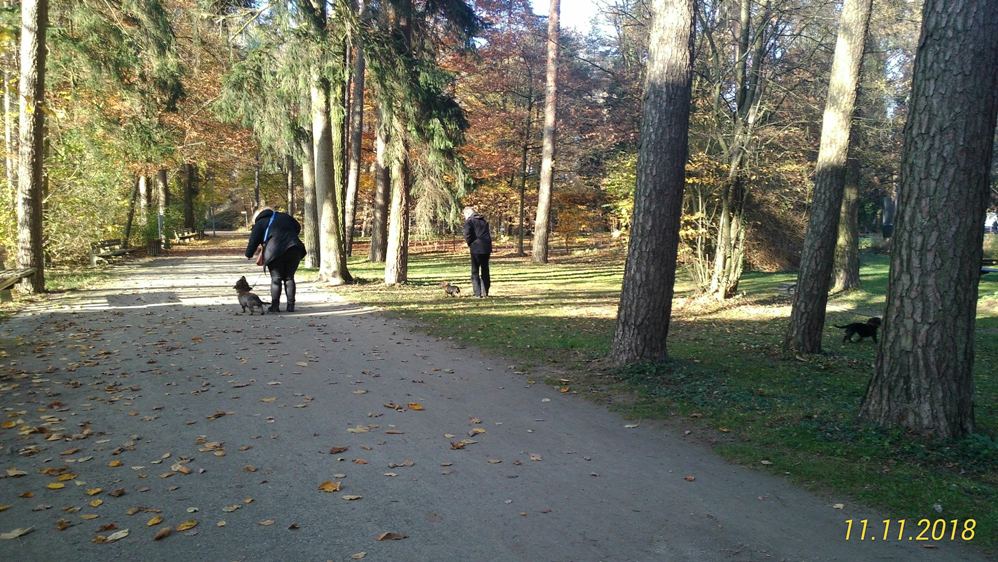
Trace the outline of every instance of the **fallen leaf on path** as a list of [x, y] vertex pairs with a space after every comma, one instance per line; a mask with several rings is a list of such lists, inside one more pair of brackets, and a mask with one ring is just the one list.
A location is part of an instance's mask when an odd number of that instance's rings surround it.
[[163, 517], [158, 515], [157, 515], [148, 520], [146, 524], [151, 527], [159, 524], [163, 522]]
[[25, 471], [14, 468], [9, 468], [5, 470], [8, 477], [22, 477], [29, 474]]
[[562, 386], [559, 388], [559, 392], [562, 393], [567, 393], [570, 391], [570, 387], [568, 386]]
[[271, 403], [276, 401], [277, 397], [265, 397], [260, 400], [260, 402], [267, 403]]
[[761, 460], [760, 463], [764, 465], [772, 465], [773, 463], [771, 461], [767, 460]]
[[60, 482], [54, 482], [46, 485], [47, 488], [53, 490], [63, 489], [65, 486], [65, 484]]
[[330, 454], [339, 454], [345, 452], [349, 450], [349, 447], [337, 446], [333, 446], [329, 451]]
[[350, 557], [355, 560], [360, 560], [364, 558], [365, 558], [367, 553], [363, 551], [355, 553]]
[[92, 496], [102, 493], [103, 489], [98, 487], [96, 488], [91, 488], [86, 490], [86, 494], [90, 496]]
[[368, 461], [362, 458], [357, 458], [352, 461], [352, 463], [360, 465], [364, 465], [368, 464]]
[[228, 413], [224, 411], [216, 411], [214, 414], [207, 416], [208, 421], [209, 420], [214, 420], [224, 416]]
[[369, 432], [371, 428], [369, 426], [359, 425], [354, 427], [348, 428], [347, 431], [351, 433], [364, 433]]
[[98, 507], [104, 503], [103, 500], [99, 499], [94, 499], [89, 502], [89, 505], [94, 508]]
[[0, 540], [12, 540], [31, 533], [34, 529], [32, 526], [27, 528], [17, 528], [5, 533], [0, 533]]
[[538, 454], [530, 454], [529, 456], [530, 460], [535, 462], [539, 462], [543, 460], [542, 456]]
[[478, 427], [476, 427], [469, 430], [468, 434], [469, 436], [473, 436], [481, 434], [486, 433], [485, 429]]
[[186, 530], [192, 529], [198, 525], [198, 521], [193, 519], [184, 521], [177, 526], [176, 529], [179, 532], [188, 531]]
[[420, 403], [416, 402], [411, 402], [407, 405], [410, 410], [417, 411], [421, 411], [425, 410], [424, 406]]
[[833, 504], [832, 507], [834, 509], [840, 510], [844, 509], [845, 505], [842, 503], [835, 503], [837, 504]]
[[354, 501], [362, 499], [363, 496], [357, 495], [345, 495], [341, 496], [342, 499], [348, 501]]
[[114, 497], [119, 497], [124, 496], [126, 492], [123, 488], [119, 488], [112, 491], [108, 493], [109, 496]]
[[123, 529], [111, 534], [107, 536], [104, 542], [108, 542], [108, 543], [117, 541], [126, 537], [130, 534], [128, 529]]
[[173, 529], [170, 527], [164, 527], [157, 531], [154, 536], [154, 540], [158, 541], [163, 539], [169, 536], [173, 533]]
[[406, 535], [401, 533], [393, 532], [383, 532], [376, 537], [376, 541], [397, 540], [402, 540], [408, 537]]
[[123, 464], [121, 460], [116, 459], [111, 461], [110, 461], [107, 466], [113, 468], [121, 467]]
[[241, 504], [235, 504], [227, 506], [226, 506], [222, 508], [222, 511], [227, 512], [233, 512], [241, 508]]
[[258, 522], [258, 525], [263, 526], [270, 526], [274, 524], [276, 522], [272, 519], [267, 519]]
[[695, 476], [691, 475], [686, 475], [685, 477], [684, 475], [684, 480], [691, 482], [695, 481]]
[[632, 424], [626, 424], [624, 427], [629, 429], [638, 428], [640, 424], [636, 423]]
[[11, 507], [12, 507], [12, 504], [0, 504], [0, 512], [1, 512], [5, 511]]
[[336, 492], [340, 491], [341, 487], [341, 482], [325, 481], [319, 485], [319, 490], [325, 492], [329, 493]]
[[185, 465], [180, 463], [176, 463], [171, 466], [171, 470], [175, 472], [187, 475], [191, 473], [191, 469]]
[[252, 473], [257, 471], [258, 470], [255, 466], [251, 465], [245, 465], [243, 468], [244, 471]]
[[63, 531], [73, 526], [71, 522], [67, 520], [63, 519], [59, 519], [56, 523], [56, 527], [58, 531]]
[[57, 481], [63, 482], [75, 479], [77, 475], [72, 473], [66, 473], [62, 474], [57, 477]]
[[93, 520], [99, 518], [99, 514], [84, 514], [80, 516], [81, 519], [88, 520]]

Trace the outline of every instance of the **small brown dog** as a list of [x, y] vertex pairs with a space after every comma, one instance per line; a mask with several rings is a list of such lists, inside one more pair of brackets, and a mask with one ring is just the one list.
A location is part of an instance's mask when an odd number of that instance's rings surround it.
[[259, 308], [261, 315], [265, 314], [264, 306], [269, 304], [262, 301], [256, 294], [252, 293], [252, 287], [248, 285], [247, 279], [243, 275], [233, 287], [237, 293], [239, 303], [244, 313], [249, 309], [250, 315], [253, 315], [254, 308]]
[[860, 335], [859, 343], [868, 337], [872, 337], [873, 341], [877, 343], [877, 332], [882, 320], [878, 317], [872, 317], [865, 323], [853, 323], [842, 326], [836, 325], [834, 326], [845, 331], [843, 342], [852, 342], [854, 335]]
[[444, 290], [447, 295], [452, 297], [459, 296], [460, 292], [460, 288], [458, 286], [454, 285], [449, 282], [442, 282], [440, 285]]

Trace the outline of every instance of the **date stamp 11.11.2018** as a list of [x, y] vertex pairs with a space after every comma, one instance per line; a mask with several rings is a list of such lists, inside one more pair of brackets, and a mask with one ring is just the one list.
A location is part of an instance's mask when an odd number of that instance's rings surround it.
[[977, 523], [975, 519], [953, 520], [924, 518], [919, 520], [897, 519], [885, 519], [878, 522], [867, 519], [857, 520], [849, 519], [845, 521], [845, 540], [864, 541], [972, 541], [975, 536]]

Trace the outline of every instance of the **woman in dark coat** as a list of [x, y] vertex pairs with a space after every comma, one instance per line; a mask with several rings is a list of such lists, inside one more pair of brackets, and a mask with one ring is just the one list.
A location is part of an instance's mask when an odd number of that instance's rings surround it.
[[286, 312], [294, 312], [296, 288], [294, 276], [299, 265], [306, 254], [305, 246], [298, 236], [301, 231], [301, 225], [292, 216], [265, 207], [256, 214], [245, 255], [248, 259], [252, 259], [258, 247], [263, 245], [263, 265], [269, 269], [271, 277], [271, 299], [270, 312], [279, 312], [279, 302], [283, 285], [287, 303]]

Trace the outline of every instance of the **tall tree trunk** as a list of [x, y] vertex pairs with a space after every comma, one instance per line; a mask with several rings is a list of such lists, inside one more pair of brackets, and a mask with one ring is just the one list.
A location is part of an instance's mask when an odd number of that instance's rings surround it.
[[302, 159], [303, 213], [303, 240], [307, 253], [305, 260], [305, 267], [314, 269], [320, 267], [320, 240], [315, 177], [315, 167], [314, 148], [311, 134], [306, 134], [300, 140]]
[[340, 215], [337, 203], [333, 156], [333, 129], [330, 116], [329, 82], [316, 73], [312, 78], [311, 95], [313, 140], [315, 167], [316, 201], [318, 206], [320, 259], [319, 278], [332, 285], [346, 284], [352, 281], [347, 268], [340, 229]]
[[346, 123], [344, 106], [346, 85], [346, 80], [335, 82], [331, 87], [331, 105], [330, 116], [332, 123], [331, 129], [332, 133], [333, 180], [335, 188], [336, 206], [338, 213], [338, 228], [340, 235], [340, 242], [345, 256], [345, 179], [346, 181], [344, 151], [346, 146], [345, 137], [345, 127]]
[[123, 243], [125, 247], [129, 246], [132, 232], [132, 228], [134, 220], [136, 204], [138, 199], [140, 178], [136, 178], [131, 191], [129, 199], [129, 204], [125, 229], [123, 239]]
[[148, 223], [148, 217], [150, 201], [150, 192], [148, 180], [148, 176], [144, 174], [138, 177], [138, 188], [139, 214], [138, 221], [139, 225], [145, 227]]
[[166, 217], [166, 209], [169, 203], [169, 195], [167, 171], [164, 167], [158, 170], [156, 178], [156, 192], [159, 234], [161, 247], [165, 249], [168, 245], [168, 238], [165, 221]]
[[295, 165], [294, 159], [289, 153], [285, 158], [286, 185], [287, 193], [287, 213], [293, 216], [296, 212], [295, 203], [295, 191], [294, 187]]
[[395, 184], [391, 198], [391, 211], [388, 230], [386, 263], [385, 270], [385, 285], [392, 285], [403, 284], [407, 282], [407, 273], [410, 209], [410, 185], [411, 179], [407, 151], [403, 141], [403, 155], [393, 167], [391, 177]]
[[557, 75], [560, 40], [559, 36], [560, 0], [550, 0], [550, 4], [547, 39], [547, 55], [545, 101], [542, 155], [538, 201], [533, 241], [532, 260], [536, 263], [548, 263], [553, 173], [555, 154], [557, 107]]
[[642, 117], [641, 136], [633, 219], [624, 278], [611, 354], [612, 360], [618, 364], [665, 360], [674, 286], [688, 146], [688, 139], [694, 45], [694, 0], [653, 0]]
[[195, 165], [190, 163], [183, 164], [184, 171], [183, 184], [183, 204], [184, 226], [187, 230], [195, 228], [194, 205], [195, 184], [197, 173], [197, 169]]
[[5, 175], [8, 189], [14, 194], [17, 188], [16, 183], [16, 171], [17, 161], [15, 157], [17, 149], [14, 138], [14, 128], [16, 124], [12, 101], [14, 84], [12, 69], [14, 64], [11, 53], [4, 54], [3, 65], [3, 99], [5, 155]]
[[260, 156], [259, 151], [256, 152], [254, 163], [254, 211], [257, 211], [264, 206], [261, 194], [260, 173]]
[[168, 207], [170, 203], [170, 198], [168, 180], [168, 172], [164, 167], [158, 170], [156, 179], [157, 199], [159, 207], [159, 213], [165, 216], [166, 207]]
[[820, 146], [816, 169], [812, 205], [801, 258], [801, 262], [784, 347], [789, 352], [812, 353], [820, 352], [844, 187], [855, 103], [860, 82], [863, 55], [872, 7], [872, 0], [845, 0], [842, 10], [823, 120]]
[[48, 22], [48, 0], [21, 0], [20, 76], [19, 87], [19, 143], [17, 207], [18, 246], [17, 263], [19, 268], [35, 268], [35, 273], [20, 286], [26, 292], [45, 292], [43, 237], [43, 144], [44, 140], [46, 33]]
[[[356, 218], [357, 196], [360, 175], [363, 128], [365, 74], [365, 61], [360, 44], [360, 39], [357, 35], [353, 45], [354, 56], [352, 78], [352, 92], [350, 98], [349, 127], [349, 165], [345, 201], [345, 243], [347, 255], [352, 255], [354, 224]], [[363, 12], [364, 2], [360, 0], [355, 8], [358, 14]]]
[[983, 245], [983, 221], [988, 201], [991, 160], [998, 107], [998, 11], [998, 3], [969, 0], [925, 0], [921, 35], [916, 53], [901, 167], [901, 183], [893, 237], [886, 313], [874, 376], [868, 385], [860, 415], [874, 422], [940, 438], [955, 438], [974, 432], [973, 381], [975, 322]]
[[858, 218], [859, 196], [859, 160], [852, 156], [847, 163], [846, 179], [840, 215], [833, 269], [833, 291], [837, 292], [860, 288], [859, 263], [859, 237]]
[[372, 221], [371, 243], [369, 251], [369, 262], [380, 263], [386, 261], [388, 222], [388, 207], [391, 196], [391, 176], [387, 161], [387, 151], [388, 137], [387, 124], [382, 122], [383, 113], [378, 109], [377, 114], [378, 122], [376, 128], [375, 151], [375, 182], [374, 199], [372, 207], [373, 214]]
[[524, 243], [525, 233], [525, 195], [527, 180], [529, 157], [529, 150], [532, 137], [533, 112], [534, 106], [532, 70], [527, 64], [528, 85], [528, 103], [524, 130], [524, 134], [521, 158], [521, 180], [519, 190], [519, 215], [517, 250], [517, 255], [521, 256], [525, 255]]

